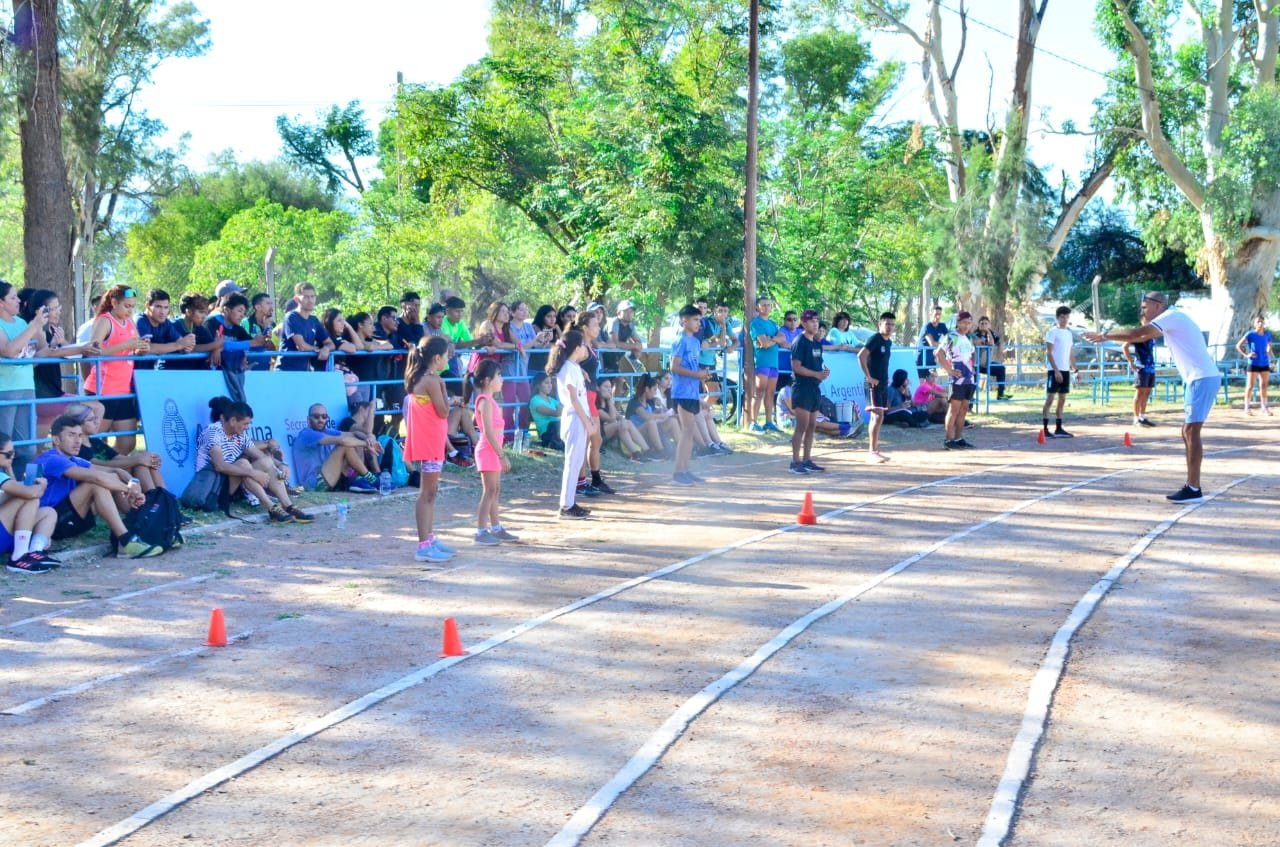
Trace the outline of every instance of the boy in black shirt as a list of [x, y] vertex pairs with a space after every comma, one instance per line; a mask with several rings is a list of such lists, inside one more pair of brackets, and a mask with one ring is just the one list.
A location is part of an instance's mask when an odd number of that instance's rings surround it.
[[[803, 334], [796, 338], [791, 349], [791, 362], [794, 381], [792, 388], [791, 406], [796, 418], [795, 428], [792, 439], [792, 461], [789, 469], [791, 473], [801, 475], [826, 470], [811, 460], [811, 452], [817, 420], [817, 413], [820, 395], [820, 383], [830, 375], [830, 370], [824, 367], [822, 347], [819, 337], [819, 316], [815, 310], [806, 310], [802, 316]], [[803, 447], [803, 460], [800, 454]]]
[[895, 327], [896, 317], [893, 312], [885, 312], [880, 315], [878, 326], [879, 332], [868, 340], [859, 354], [859, 360], [865, 379], [870, 417], [868, 429], [869, 443], [868, 464], [877, 464], [889, 460], [879, 452], [879, 437], [886, 410], [889, 405], [889, 367], [892, 350], [892, 335]]

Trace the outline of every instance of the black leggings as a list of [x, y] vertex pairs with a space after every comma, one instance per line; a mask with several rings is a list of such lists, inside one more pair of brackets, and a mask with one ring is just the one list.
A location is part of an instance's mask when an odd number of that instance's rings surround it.
[[927, 415], [924, 410], [901, 408], [885, 413], [885, 422], [908, 427], [922, 427], [927, 421]]

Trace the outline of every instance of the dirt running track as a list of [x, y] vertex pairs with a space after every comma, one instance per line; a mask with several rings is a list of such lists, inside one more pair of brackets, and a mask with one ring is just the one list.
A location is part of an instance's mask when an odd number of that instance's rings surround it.
[[[1074, 440], [1037, 447], [1021, 432], [983, 429], [981, 451], [897, 450], [890, 466], [867, 467], [856, 450], [826, 443], [823, 478], [787, 476], [780, 444], [703, 465], [709, 489], [672, 489], [659, 474], [639, 474], [619, 498], [596, 501], [598, 520], [564, 524], [552, 518], [550, 493], [510, 500], [506, 519], [529, 543], [463, 553], [443, 571], [412, 565], [410, 500], [365, 502], [351, 516], [359, 544], [338, 539], [331, 526], [247, 527], [148, 562], [71, 565], [43, 579], [11, 575], [0, 615], [0, 711], [0, 790], [0, 845], [126, 844], [131, 845], [541, 845], [549, 842], [649, 742], [655, 760], [597, 808], [583, 845], [915, 845], [978, 844], [1047, 647], [1078, 601], [1142, 538], [1182, 510], [1163, 499], [1183, 481], [1175, 427], [1166, 425], [1125, 451], [1114, 428], [1095, 423]], [[1280, 577], [1274, 553], [1280, 493], [1273, 428], [1222, 417], [1207, 439], [1206, 490], [1238, 484], [1171, 524], [1132, 562], [1075, 639], [1006, 844], [1255, 845], [1280, 843]], [[474, 656], [423, 672], [423, 680], [316, 731], [172, 809], [111, 829], [160, 800], [366, 695], [436, 664], [442, 619], [454, 616]], [[665, 742], [654, 735], [683, 706], [808, 614], [839, 597], [848, 601], [791, 635]], [[225, 608], [232, 646], [199, 651], [211, 607]], [[455, 491], [443, 503], [461, 542], [473, 497]], [[786, 531], [807, 488], [818, 503], [819, 525]], [[650, 580], [627, 581], [692, 557], [694, 561]], [[618, 592], [569, 610], [562, 607], [611, 588]]]

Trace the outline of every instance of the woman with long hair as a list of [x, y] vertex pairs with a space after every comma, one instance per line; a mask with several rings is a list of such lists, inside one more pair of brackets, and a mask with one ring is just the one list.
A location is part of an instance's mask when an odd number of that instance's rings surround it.
[[[0, 280], [0, 356], [13, 359], [30, 359], [41, 355], [47, 346], [44, 330], [50, 315], [46, 306], [34, 314], [29, 322], [20, 317], [21, 303], [17, 290], [8, 282]], [[34, 403], [21, 401], [33, 401], [36, 395], [33, 368], [25, 365], [5, 365], [0, 367], [0, 433], [11, 434], [15, 441], [27, 441], [35, 438]], [[35, 451], [32, 445], [23, 445], [17, 449], [17, 472], [21, 473], [27, 462], [34, 457]]]
[[530, 345], [536, 349], [529, 354], [528, 373], [533, 374], [544, 373], [549, 356], [549, 348], [558, 340], [561, 334], [558, 323], [558, 314], [555, 307], [547, 304], [538, 307], [532, 322], [532, 328], [536, 332]]
[[580, 364], [587, 355], [583, 334], [575, 329], [565, 333], [552, 349], [546, 372], [555, 377], [562, 409], [561, 436], [565, 446], [559, 513], [561, 518], [580, 519], [588, 516], [591, 511], [576, 504], [577, 481], [591, 437], [596, 428], [596, 420], [588, 411], [585, 378]]
[[438, 336], [425, 338], [409, 352], [404, 379], [405, 394], [404, 417], [406, 431], [404, 460], [419, 463], [419, 490], [415, 508], [415, 517], [418, 541], [414, 561], [433, 563], [448, 561], [457, 552], [434, 533], [434, 513], [440, 477], [445, 459], [449, 412], [447, 393], [439, 373], [447, 367], [449, 346], [448, 339]]
[[[99, 361], [91, 369], [85, 383], [85, 393], [103, 396], [134, 394], [132, 354], [147, 354], [150, 340], [140, 337], [133, 318], [137, 294], [131, 286], [115, 285], [104, 293], [99, 303], [89, 339], [100, 346], [102, 356], [117, 358], [113, 361]], [[135, 431], [138, 423], [138, 408], [136, 396], [100, 400], [105, 410], [101, 430], [105, 433]], [[116, 436], [115, 449], [122, 454], [132, 453], [136, 442], [136, 434]]]
[[[42, 311], [48, 316], [44, 331], [46, 346], [39, 350], [39, 358], [60, 358], [98, 355], [99, 347], [91, 342], [83, 344], [68, 343], [62, 324], [62, 306], [55, 292], [44, 289], [24, 289], [19, 296], [26, 294], [21, 317], [29, 323]], [[63, 402], [38, 402], [36, 409], [39, 432], [47, 432], [48, 425], [72, 402], [79, 399], [79, 395], [66, 391], [61, 364], [47, 363], [32, 366], [35, 396], [38, 400], [46, 398], [68, 398]], [[101, 414], [101, 404], [94, 401], [86, 401]]]

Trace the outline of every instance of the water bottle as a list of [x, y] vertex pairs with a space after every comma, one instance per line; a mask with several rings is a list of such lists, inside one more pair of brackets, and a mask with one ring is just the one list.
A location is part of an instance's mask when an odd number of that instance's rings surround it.
[[526, 449], [526, 431], [518, 429], [514, 436], [514, 449], [517, 454], [524, 454]]
[[337, 507], [337, 529], [345, 529], [349, 510], [349, 506], [348, 501], [344, 498], [339, 503]]
[[393, 485], [391, 473], [384, 470], [379, 475], [379, 492], [380, 496], [389, 496], [392, 492], [394, 487]]

